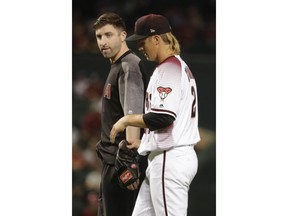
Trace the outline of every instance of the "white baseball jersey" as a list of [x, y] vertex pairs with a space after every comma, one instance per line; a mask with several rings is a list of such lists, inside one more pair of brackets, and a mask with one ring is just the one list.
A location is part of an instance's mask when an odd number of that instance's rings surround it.
[[167, 114], [173, 116], [175, 120], [172, 125], [163, 129], [152, 131], [145, 129], [145, 133], [142, 138], [140, 147], [139, 147], [138, 151], [141, 155], [145, 155], [148, 152], [166, 150], [173, 147], [187, 145], [194, 145], [200, 141], [200, 137], [198, 127], [198, 106], [196, 82], [189, 68], [179, 55], [175, 55], [168, 58], [163, 62], [157, 66], [151, 77], [147, 88], [145, 106], [145, 113], [152, 112], [152, 113]]

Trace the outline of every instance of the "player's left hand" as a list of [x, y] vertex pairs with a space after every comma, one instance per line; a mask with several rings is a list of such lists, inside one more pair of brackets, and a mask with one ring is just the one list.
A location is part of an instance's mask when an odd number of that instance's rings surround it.
[[127, 189], [130, 190], [134, 190], [138, 189], [140, 182], [140, 181], [138, 178], [137, 181], [132, 184], [127, 186]]
[[134, 139], [134, 140], [129, 142], [127, 146], [127, 148], [132, 149], [138, 149], [140, 145], [141, 141], [140, 139]]
[[125, 116], [123, 117], [116, 122], [113, 126], [110, 132], [110, 142], [113, 143], [115, 142], [115, 138], [118, 133], [122, 131], [124, 131], [127, 126], [125, 124], [125, 119], [124, 121]]
[[139, 155], [135, 149], [131, 149], [127, 148], [128, 144], [127, 140], [122, 140], [119, 144], [119, 146], [116, 157], [115, 162], [115, 170], [116, 170], [120, 186], [123, 188], [126, 188], [130, 190], [134, 190], [138, 189], [140, 183], [139, 179], [140, 175], [139, 166]]
[[[138, 149], [140, 145], [141, 141], [140, 139], [135, 139], [137, 140], [133, 140], [132, 142], [127, 143], [127, 148], [130, 149]], [[132, 184], [127, 186], [127, 189], [130, 190], [135, 190], [139, 188], [140, 181], [138, 178], [137, 181]], [[139, 177], [140, 176], [140, 172], [138, 172]]]

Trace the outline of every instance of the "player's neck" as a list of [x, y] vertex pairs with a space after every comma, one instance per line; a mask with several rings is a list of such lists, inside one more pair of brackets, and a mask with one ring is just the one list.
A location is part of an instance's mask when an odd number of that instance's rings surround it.
[[121, 56], [129, 50], [128, 46], [127, 46], [126, 42], [123, 42], [121, 47], [118, 53], [112, 58], [110, 58], [110, 60], [111, 64], [115, 63]]
[[169, 50], [163, 50], [163, 52], [159, 52], [159, 54], [157, 60], [157, 61], [159, 64], [166, 60], [168, 58], [175, 55], [175, 53], [173, 51]]

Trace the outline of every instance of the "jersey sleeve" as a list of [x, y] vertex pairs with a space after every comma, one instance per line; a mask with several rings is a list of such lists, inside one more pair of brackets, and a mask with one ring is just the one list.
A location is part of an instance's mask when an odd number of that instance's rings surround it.
[[143, 119], [146, 125], [149, 129], [151, 131], [157, 130], [160, 129], [167, 127], [172, 124], [175, 119], [171, 115], [155, 113], [150, 112], [148, 113], [143, 115]]
[[137, 62], [130, 63], [126, 62], [122, 62], [122, 68], [124, 73], [120, 76], [118, 81], [119, 87], [119, 92], [120, 102], [122, 106], [124, 113], [124, 115], [131, 114], [139, 114], [143, 113], [144, 109], [143, 110], [144, 104], [144, 85], [139, 65]]
[[151, 106], [151, 112], [157, 113], [168, 114], [176, 118], [179, 107], [181, 96], [181, 65], [179, 61], [175, 58], [172, 60], [164, 63], [160, 65], [158, 69], [159, 75], [158, 80], [155, 84], [154, 88], [154, 92], [152, 93]]

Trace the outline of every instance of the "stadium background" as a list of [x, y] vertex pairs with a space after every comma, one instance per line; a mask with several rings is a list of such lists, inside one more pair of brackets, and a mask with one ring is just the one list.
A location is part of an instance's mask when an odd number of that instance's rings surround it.
[[[101, 165], [95, 153], [95, 145], [99, 138], [101, 125], [100, 120], [101, 95], [104, 83], [110, 67], [109, 61], [103, 58], [99, 52], [92, 27], [93, 23], [98, 16], [107, 11], [112, 11], [118, 13], [125, 19], [128, 35], [132, 34], [135, 22], [140, 16], [150, 13], [158, 13], [166, 16], [170, 21], [173, 31], [181, 45], [183, 59], [187, 62], [197, 81], [199, 102], [199, 124], [202, 141], [197, 145], [199, 164], [198, 173], [190, 186], [188, 215], [199, 216], [216, 216], [216, 113], [216, 0], [184, 0], [178, 3], [170, 0], [72, 0], [72, 95], [73, 99], [72, 110], [73, 131], [72, 144], [72, 216], [95, 216], [97, 211], [97, 199], [100, 177]], [[149, 72], [153, 71], [155, 63], [146, 61], [140, 52], [135, 53], [146, 62]], [[133, 44], [127, 44], [134, 50]]]

